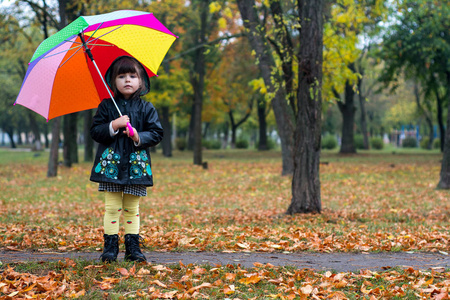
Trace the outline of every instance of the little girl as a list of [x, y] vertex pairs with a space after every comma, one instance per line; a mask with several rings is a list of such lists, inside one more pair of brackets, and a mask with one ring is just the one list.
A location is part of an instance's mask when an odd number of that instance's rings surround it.
[[[109, 262], [116, 261], [119, 250], [119, 219], [122, 212], [124, 217], [125, 241], [125, 260], [142, 262], [147, 260], [140, 250], [139, 244], [140, 240], [139, 231], [140, 222], [139, 213], [139, 202], [141, 197], [147, 195], [146, 187], [153, 185], [149, 147], [157, 145], [163, 137], [163, 131], [156, 110], [152, 104], [139, 98], [149, 92], [150, 86], [149, 78], [143, 66], [134, 58], [127, 56], [121, 56], [114, 61], [105, 74], [105, 78], [123, 115], [121, 118], [111, 98], [105, 99], [99, 105], [90, 130], [92, 138], [99, 144], [91, 174], [90, 181], [99, 182], [99, 191], [104, 191], [105, 201], [104, 228], [104, 248], [101, 258], [103, 262]], [[127, 126], [128, 121], [132, 126], [132, 133]]]

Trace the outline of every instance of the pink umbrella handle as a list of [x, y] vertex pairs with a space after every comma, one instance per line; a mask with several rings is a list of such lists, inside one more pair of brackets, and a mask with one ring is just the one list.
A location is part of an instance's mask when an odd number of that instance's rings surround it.
[[134, 136], [134, 131], [130, 123], [128, 121], [127, 123], [127, 127], [129, 130], [129, 134], [130, 136]]

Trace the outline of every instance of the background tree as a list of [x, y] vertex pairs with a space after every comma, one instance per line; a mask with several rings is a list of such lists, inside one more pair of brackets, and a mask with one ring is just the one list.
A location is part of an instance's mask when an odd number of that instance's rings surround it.
[[[246, 31], [246, 35], [255, 54], [257, 63], [267, 91], [267, 100], [271, 102], [277, 124], [277, 129], [281, 140], [282, 158], [282, 175], [292, 174], [294, 169], [293, 156], [294, 138], [293, 136], [295, 120], [293, 106], [286, 101], [287, 92], [280, 78], [274, 80], [274, 73], [278, 76], [276, 62], [269, 44], [267, 28], [265, 26], [267, 23], [267, 11], [268, 7], [272, 1], [265, 2], [260, 7], [260, 12], [257, 11], [255, 1], [251, 0], [246, 1], [238, 0], [237, 2]], [[281, 7], [277, 7], [275, 14], [279, 16], [282, 15]], [[292, 56], [285, 61], [292, 61]], [[281, 48], [277, 51], [284, 52]], [[279, 47], [283, 45], [277, 44]]]
[[[419, 81], [424, 89], [435, 96], [437, 111], [437, 118], [440, 130], [441, 144], [444, 152], [440, 177], [438, 188], [450, 189], [450, 137], [449, 130], [445, 131], [443, 123], [443, 98], [450, 104], [450, 63], [448, 59], [450, 55], [450, 37], [449, 33], [450, 21], [448, 17], [450, 13], [450, 7], [443, 2], [428, 0], [408, 0], [400, 3], [397, 10], [396, 20], [386, 33], [383, 39], [382, 54], [387, 66], [382, 78], [384, 82], [397, 81], [402, 72], [406, 72], [408, 78], [413, 78]], [[450, 114], [447, 112], [447, 127], [450, 126]]]
[[231, 126], [231, 147], [235, 149], [237, 128], [240, 126], [250, 117], [257, 94], [249, 83], [256, 78], [259, 73], [259, 71], [254, 62], [254, 59], [248, 49], [249, 45], [246, 39], [238, 39], [224, 46], [221, 52], [221, 59], [217, 66], [209, 77], [214, 84], [211, 83], [208, 94], [213, 102], [217, 102], [215, 110], [223, 111], [228, 119]]
[[[342, 0], [338, 0], [331, 5], [328, 20], [325, 25], [324, 42], [324, 97], [328, 100], [337, 99], [337, 104], [342, 115], [342, 136], [340, 153], [356, 153], [354, 139], [355, 117], [356, 110], [355, 99], [358, 89], [358, 83], [362, 83], [364, 71], [362, 62], [365, 55], [370, 47], [366, 44], [363, 50], [361, 47], [362, 41], [367, 44], [379, 30], [379, 24], [384, 18], [387, 11], [383, 1], [364, 0], [360, 1]], [[362, 102], [362, 108], [364, 109], [364, 102]], [[364, 121], [364, 115], [361, 120]]]

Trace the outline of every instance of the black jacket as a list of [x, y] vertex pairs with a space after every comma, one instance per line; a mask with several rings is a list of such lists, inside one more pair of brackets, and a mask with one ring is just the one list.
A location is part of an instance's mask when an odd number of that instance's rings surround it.
[[149, 147], [157, 145], [163, 139], [163, 130], [156, 110], [152, 104], [137, 97], [129, 100], [117, 99], [116, 102], [123, 115], [129, 115], [131, 125], [136, 129], [139, 135], [141, 143], [139, 147], [135, 146], [133, 140], [123, 133], [124, 128], [119, 129], [119, 133], [111, 138], [109, 128], [110, 122], [114, 120], [120, 116], [112, 100], [108, 99], [103, 100], [99, 105], [90, 130], [91, 137], [99, 144], [91, 174], [90, 180], [96, 182], [109, 182], [124, 185], [135, 184], [149, 186], [153, 185]]

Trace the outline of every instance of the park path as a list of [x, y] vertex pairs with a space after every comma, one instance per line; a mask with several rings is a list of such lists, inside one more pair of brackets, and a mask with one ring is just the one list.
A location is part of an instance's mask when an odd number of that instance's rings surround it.
[[[153, 264], [178, 264], [181, 260], [182, 264], [213, 265], [222, 265], [233, 264], [248, 268], [254, 267], [254, 263], [269, 264], [276, 266], [291, 266], [303, 269], [307, 268], [319, 271], [327, 270], [341, 272], [355, 272], [362, 269], [367, 269], [375, 271], [395, 267], [411, 268], [423, 270], [428, 270], [438, 268], [450, 268], [450, 256], [443, 253], [429, 253], [419, 252], [415, 253], [403, 252], [361, 253], [311, 253], [307, 252], [295, 253], [254, 253], [238, 252], [234, 253], [214, 252], [144, 252], [148, 261]], [[99, 262], [100, 252], [69, 252], [65, 253], [51, 252], [46, 253], [21, 251], [6, 251], [0, 250], [0, 260], [3, 265], [31, 261], [54, 261], [70, 259], [95, 260]], [[123, 259], [124, 252], [120, 252], [119, 260]]]

